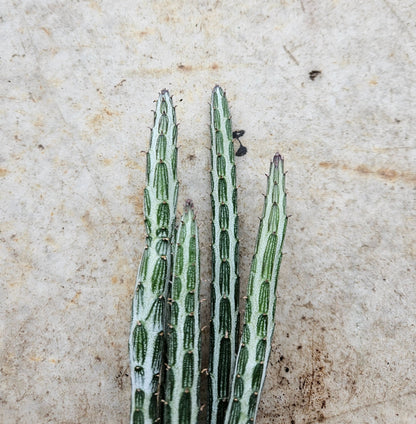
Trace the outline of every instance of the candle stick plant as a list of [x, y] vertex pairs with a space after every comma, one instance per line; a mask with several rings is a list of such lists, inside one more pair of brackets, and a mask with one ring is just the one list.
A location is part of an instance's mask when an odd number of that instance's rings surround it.
[[199, 251], [198, 230], [195, 219], [192, 202], [188, 200], [185, 205], [185, 211], [177, 232], [176, 242], [174, 246], [174, 260], [171, 291], [168, 303], [167, 356], [167, 365], [164, 419], [164, 423], [197, 423], [199, 412], [200, 354], [199, 295], [200, 280], [199, 265]]
[[177, 127], [174, 107], [168, 92], [163, 90], [158, 99], [154, 116], [154, 124], [151, 134], [150, 148], [147, 154], [147, 167], [146, 171], [147, 183], [144, 193], [144, 210], [146, 234], [146, 245], [142, 258], [136, 282], [132, 308], [132, 318], [129, 345], [132, 387], [131, 410], [131, 423], [137, 424], [155, 422], [159, 416], [159, 392], [161, 384], [162, 361], [164, 356], [165, 334], [165, 316], [168, 287], [171, 275], [171, 239], [174, 231], [178, 189], [177, 172]]
[[238, 234], [237, 197], [235, 159], [230, 114], [226, 97], [222, 89], [217, 86], [213, 90], [211, 104], [211, 187], [212, 219], [212, 271], [209, 372], [209, 415], [208, 422], [212, 424], [224, 422], [224, 418], [230, 393], [231, 375], [235, 360], [235, 352], [239, 331], [239, 313]]
[[[157, 101], [149, 150], [147, 154], [146, 187], [144, 193], [144, 210], [146, 234], [146, 243], [138, 273], [133, 300], [129, 346], [132, 384], [130, 424], [197, 424], [200, 410], [199, 396], [200, 380], [200, 342], [199, 299], [200, 287], [198, 230], [191, 201], [186, 201], [184, 214], [176, 231], [175, 226], [176, 207], [178, 191], [177, 170], [177, 127], [174, 107], [169, 93], [163, 89]], [[211, 105], [211, 192], [212, 214], [212, 267], [209, 371], [208, 372], [208, 424], [238, 424], [254, 423], [265, 378], [273, 334], [277, 283], [287, 219], [285, 210], [286, 200], [283, 160], [279, 154], [275, 155], [271, 164], [263, 212], [249, 278], [241, 340], [239, 336], [239, 319], [238, 226], [236, 172], [231, 120], [225, 92], [217, 85], [212, 92]]]
[[274, 327], [274, 320], [277, 282], [282, 254], [282, 248], [286, 227], [287, 219], [285, 211], [286, 195], [284, 188], [285, 176], [283, 170], [283, 161], [280, 155], [276, 153], [270, 166], [266, 196], [254, 255], [252, 261], [247, 291], [243, 330], [232, 385], [232, 400], [229, 402], [225, 422], [232, 424], [254, 422], [266, 373], [266, 369], [271, 350], [271, 344]]

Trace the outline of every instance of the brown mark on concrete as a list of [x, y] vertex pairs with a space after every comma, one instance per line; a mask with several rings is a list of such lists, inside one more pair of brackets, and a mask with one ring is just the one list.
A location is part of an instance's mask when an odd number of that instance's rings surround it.
[[406, 182], [412, 183], [416, 182], [416, 174], [409, 172], [400, 172], [393, 169], [385, 168], [379, 168], [377, 169], [371, 168], [366, 165], [362, 164], [352, 168], [345, 164], [341, 164], [336, 162], [324, 162], [319, 162], [319, 167], [327, 169], [341, 169], [355, 172], [362, 175], [369, 175], [385, 179], [391, 181], [400, 180]]
[[323, 422], [325, 418], [324, 413], [327, 401], [331, 398], [329, 391], [326, 386], [325, 381], [328, 376], [330, 371], [329, 367], [332, 363], [327, 352], [323, 336], [315, 339], [312, 332], [311, 343], [309, 347], [309, 353], [310, 357], [309, 369], [304, 371], [298, 378], [298, 386], [302, 408], [308, 415], [309, 420], [319, 422]]
[[185, 65], [181, 63], [177, 67], [179, 70], [187, 72], [194, 71], [199, 71], [209, 69], [213, 70], [217, 70], [219, 69], [219, 65], [216, 63], [214, 63], [208, 66], [200, 66], [196, 67], [189, 65]]
[[87, 228], [91, 228], [93, 225], [92, 220], [91, 222], [90, 212], [87, 210], [82, 216], [81, 218], [83, 223]]
[[143, 218], [143, 200], [141, 195], [134, 195], [128, 197], [130, 203], [134, 204], [133, 205], [137, 216], [141, 218], [142, 216]]
[[113, 111], [105, 107], [101, 111], [96, 114], [89, 120], [89, 124], [94, 130], [95, 131], [99, 131], [103, 125], [107, 124], [115, 119], [113, 118], [120, 115], [120, 113], [119, 112]]
[[303, 424], [319, 423], [325, 421], [325, 412], [331, 396], [327, 383], [330, 377], [333, 362], [330, 358], [323, 334], [324, 330], [319, 320], [311, 318], [302, 322], [302, 327], [306, 325], [305, 330], [311, 335], [308, 343], [291, 345], [289, 342], [284, 354], [278, 352], [272, 347], [273, 352], [271, 356], [265, 390], [262, 397], [258, 417], [261, 422], [267, 423], [286, 424], [290, 423]]
[[44, 27], [39, 28], [49, 36], [51, 35], [50, 30]]
[[178, 70], [179, 69], [183, 71], [192, 71], [192, 69], [193, 69], [191, 65], [187, 65], [179, 64], [178, 66]]
[[9, 172], [7, 169], [1, 168], [0, 169], [0, 177], [2, 177], [6, 176]]
[[81, 291], [77, 291], [73, 297], [72, 298], [67, 305], [65, 309], [66, 310], [70, 307], [74, 305], [77, 305], [78, 303], [79, 298], [81, 294]]

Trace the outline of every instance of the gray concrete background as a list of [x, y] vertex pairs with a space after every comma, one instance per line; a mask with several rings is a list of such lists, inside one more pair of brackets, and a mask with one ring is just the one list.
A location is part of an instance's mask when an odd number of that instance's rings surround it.
[[[185, 198], [193, 197], [201, 228], [203, 285], [202, 292], [207, 298], [210, 273], [209, 129], [209, 97], [216, 82], [226, 88], [232, 112], [234, 129], [244, 129], [248, 155], [237, 159], [241, 232], [241, 277], [245, 287], [261, 208], [268, 163], [277, 150], [284, 156], [287, 176], [289, 222], [280, 279], [273, 353], [258, 418], [258, 424], [343, 423], [416, 423], [416, 391], [415, 192], [416, 3], [410, 0], [346, 1], [165, 1], [5, 1], [0, 2], [1, 81], [0, 90], [1, 143], [0, 147], [2, 288], [1, 293], [1, 423], [128, 423], [129, 387], [127, 344], [131, 301], [136, 271], [144, 244], [142, 194], [145, 183], [145, 159], [154, 102], [159, 90], [167, 87], [174, 96], [180, 127], [179, 138], [180, 212]], [[311, 70], [323, 72], [313, 80], [308, 77]], [[206, 323], [208, 302], [204, 303], [204, 319]]]

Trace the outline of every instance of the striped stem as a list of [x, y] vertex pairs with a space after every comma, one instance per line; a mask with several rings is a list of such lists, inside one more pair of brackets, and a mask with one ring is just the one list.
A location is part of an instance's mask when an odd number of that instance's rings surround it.
[[132, 386], [131, 415], [130, 424], [153, 423], [159, 419], [160, 410], [158, 393], [161, 383], [161, 369], [165, 340], [164, 332], [166, 303], [168, 284], [171, 273], [171, 239], [174, 230], [178, 188], [177, 173], [177, 149], [176, 145], [177, 133], [175, 110], [167, 90], [163, 90], [159, 96], [154, 115], [154, 126], [151, 132], [150, 148], [147, 154], [147, 185], [144, 192], [144, 210], [146, 233], [146, 244], [137, 277], [132, 308], [132, 319], [129, 346]]
[[251, 266], [245, 310], [243, 331], [232, 383], [232, 399], [228, 406], [226, 417], [224, 422], [228, 424], [247, 423], [254, 423], [266, 374], [266, 370], [271, 350], [271, 345], [274, 326], [274, 318], [276, 302], [276, 291], [279, 271], [282, 254], [282, 246], [286, 228], [287, 218], [285, 210], [286, 203], [285, 182], [285, 175], [283, 169], [283, 160], [280, 155], [276, 153], [270, 166], [267, 191], [254, 255]]
[[185, 211], [177, 232], [176, 244], [174, 248], [174, 259], [171, 298], [169, 304], [169, 311], [167, 337], [167, 365], [164, 419], [164, 424], [197, 424], [199, 412], [200, 360], [200, 332], [199, 309], [200, 276], [199, 267], [199, 249], [198, 232], [192, 203], [188, 200], [185, 206]]
[[210, 348], [209, 381], [209, 402], [208, 423], [213, 424], [223, 424], [230, 393], [231, 371], [234, 368], [239, 329], [239, 316], [238, 312], [239, 294], [238, 253], [238, 225], [236, 175], [234, 157], [234, 149], [231, 125], [231, 120], [226, 97], [224, 91], [217, 85], [213, 90], [211, 102], [211, 187], [212, 217], [212, 274], [211, 297]]

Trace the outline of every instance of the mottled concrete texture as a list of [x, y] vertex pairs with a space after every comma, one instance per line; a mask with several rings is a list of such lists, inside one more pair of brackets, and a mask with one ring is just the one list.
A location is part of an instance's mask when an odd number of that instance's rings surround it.
[[[241, 237], [242, 282], [245, 287], [261, 209], [269, 160], [277, 150], [286, 158], [289, 223], [280, 278], [274, 347], [258, 420], [258, 424], [345, 423], [416, 423], [416, 387], [415, 194], [416, 4], [411, 0], [337, 1], [333, 0], [229, 1], [4, 1], [0, 4], [1, 81], [0, 90], [1, 142], [0, 146], [2, 287], [1, 292], [1, 424], [55, 423], [128, 423], [129, 389], [127, 342], [134, 279], [144, 245], [142, 194], [145, 183], [145, 157], [152, 118], [151, 108], [159, 90], [167, 87], [174, 96], [180, 127], [179, 175], [181, 180], [179, 212], [185, 198], [193, 198], [201, 227], [203, 294], [207, 299], [210, 275], [209, 102], [211, 89], [217, 82], [227, 90], [235, 129], [244, 129], [248, 154], [237, 159]], [[208, 322], [207, 301], [204, 305], [204, 322]], [[312, 80], [309, 74], [312, 70], [322, 71]]]

